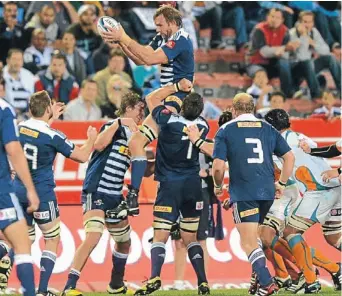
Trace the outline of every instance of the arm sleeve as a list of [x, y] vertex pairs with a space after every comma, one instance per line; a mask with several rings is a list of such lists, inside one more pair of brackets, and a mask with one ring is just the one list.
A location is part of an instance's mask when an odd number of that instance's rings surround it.
[[157, 34], [152, 40], [149, 44], [149, 46], [150, 46], [154, 49], [152, 50], [156, 50], [160, 45], [163, 41], [163, 39], [160, 34]]
[[275, 8], [283, 11], [286, 11], [286, 6], [279, 3], [277, 3], [273, 1], [260, 1], [259, 4], [262, 8], [269, 9]]
[[52, 142], [56, 150], [63, 155], [68, 158], [69, 158], [73, 151], [75, 147], [75, 145], [67, 139], [64, 135], [58, 134], [54, 136]]
[[313, 30], [313, 39], [315, 43], [314, 49], [316, 50], [319, 55], [329, 55], [330, 51], [328, 44], [325, 42], [320, 33], [315, 27]]
[[153, 109], [152, 114], [153, 119], [155, 120], [158, 125], [162, 127], [163, 126], [167, 124], [172, 114], [172, 112], [163, 105], [160, 105]]
[[219, 129], [215, 137], [214, 146], [213, 159], [215, 159], [217, 158], [222, 160], [225, 161], [227, 160], [227, 146], [224, 135], [224, 129]]
[[1, 133], [1, 142], [5, 145], [13, 141], [18, 141], [18, 128], [16, 123], [16, 119], [12, 111], [8, 108], [6, 108], [3, 112], [3, 116], [0, 135]]
[[187, 49], [188, 44], [187, 40], [183, 37], [181, 37], [177, 40], [171, 40], [169, 41], [160, 48], [163, 50], [169, 61], [174, 59], [175, 58], [183, 51]]
[[251, 36], [253, 37], [251, 39], [252, 43], [252, 50], [258, 50], [265, 46], [266, 44], [265, 38], [263, 32], [259, 29], [254, 29]]
[[318, 157], [327, 158], [331, 158], [336, 157], [341, 155], [341, 153], [337, 148], [336, 144], [332, 144], [334, 145], [328, 146], [315, 148], [311, 148], [311, 150], [310, 155]]
[[286, 141], [281, 135], [279, 132], [274, 129], [273, 130], [274, 135], [275, 133], [276, 141], [274, 150], [274, 154], [279, 157], [281, 157], [291, 150], [290, 146], [289, 145]]

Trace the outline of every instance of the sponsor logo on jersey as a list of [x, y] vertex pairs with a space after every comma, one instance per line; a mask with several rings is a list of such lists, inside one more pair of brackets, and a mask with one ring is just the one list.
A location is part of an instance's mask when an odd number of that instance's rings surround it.
[[199, 202], [196, 202], [196, 210], [202, 210], [203, 208], [203, 201]]
[[4, 209], [0, 210], [0, 220], [8, 220], [17, 218], [17, 216], [15, 208], [6, 208], [8, 209]]
[[119, 149], [119, 153], [124, 155], [128, 156], [130, 155], [129, 148], [128, 148], [124, 146], [120, 146]]
[[175, 41], [171, 40], [169, 41], [164, 45], [171, 49], [173, 49], [175, 45]]
[[341, 209], [332, 209], [331, 212], [331, 216], [341, 216]]
[[35, 219], [41, 220], [45, 220], [50, 218], [50, 214], [49, 211], [45, 211], [43, 212], [34, 212], [33, 215]]
[[262, 123], [260, 122], [238, 122], [237, 124], [239, 128], [242, 127], [242, 128], [255, 127], [261, 128], [262, 127]]
[[164, 206], [154, 206], [154, 211], [156, 212], [160, 212], [171, 213], [172, 211], [172, 207]]
[[38, 138], [39, 132], [35, 131], [32, 130], [24, 127], [21, 127], [20, 130], [20, 134], [23, 134], [31, 137]]
[[251, 209], [244, 211], [243, 211], [239, 213], [241, 218], [242, 218], [254, 215], [259, 213], [259, 209], [257, 208], [253, 208], [255, 209]]
[[182, 104], [182, 100], [175, 96], [168, 96], [165, 100], [165, 102], [174, 102], [178, 104], [180, 107]]

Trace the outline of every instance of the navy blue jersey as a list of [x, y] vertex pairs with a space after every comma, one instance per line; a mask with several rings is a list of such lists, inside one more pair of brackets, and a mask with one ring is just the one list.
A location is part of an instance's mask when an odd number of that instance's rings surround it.
[[13, 192], [9, 162], [8, 162], [6, 150], [5, 149], [5, 145], [13, 141], [18, 141], [18, 132], [16, 122], [15, 111], [4, 99], [0, 98], [0, 194]]
[[[33, 182], [38, 192], [49, 192], [55, 187], [55, 183], [53, 171], [53, 164], [57, 153], [60, 153], [68, 158], [72, 153], [74, 149], [74, 144], [69, 141], [63, 133], [53, 129], [44, 121], [32, 118], [19, 124], [19, 138], [24, 151], [29, 167]], [[15, 189], [20, 191], [23, 186], [24, 186], [18, 176], [16, 176], [14, 183]], [[40, 194], [40, 200], [45, 202], [54, 199], [55, 197], [51, 195], [44, 195]]]
[[221, 126], [215, 137], [214, 157], [228, 162], [230, 183], [229, 189], [231, 202], [241, 201], [262, 200], [273, 200], [275, 195], [274, 176], [274, 166], [272, 156], [274, 154], [280, 157], [287, 153], [291, 149], [279, 132], [267, 123], [256, 118], [251, 114], [244, 114]]
[[161, 64], [161, 74], [160, 81], [162, 87], [166, 85], [173, 84], [179, 81], [183, 78], [193, 81], [194, 73], [194, 52], [192, 42], [188, 33], [181, 28], [173, 35], [167, 40], [164, 40], [160, 34], [157, 34], [151, 42], [150, 46], [155, 50], [160, 47], [164, 52], [168, 59], [168, 64]]
[[200, 130], [204, 129], [202, 136], [201, 136], [204, 140], [209, 130], [209, 127], [206, 121], [201, 116], [192, 122], [179, 115], [173, 113], [164, 106], [161, 105], [155, 108], [152, 113], [152, 116], [160, 128], [157, 146], [156, 159], [155, 178], [159, 181], [166, 181], [177, 180], [190, 177], [194, 175], [198, 176], [200, 168], [199, 163], [199, 154], [200, 150], [191, 143], [185, 132], [187, 126], [193, 125], [197, 125]]
[[[86, 193], [93, 193], [98, 192], [111, 195], [121, 195], [124, 182], [124, 176], [130, 165], [130, 157], [128, 151], [128, 141], [132, 135], [128, 127], [120, 126], [114, 135], [110, 144], [102, 151], [94, 151], [88, 166], [85, 179], [83, 185], [83, 191]], [[102, 126], [101, 131], [113, 124], [116, 121], [112, 120]]]

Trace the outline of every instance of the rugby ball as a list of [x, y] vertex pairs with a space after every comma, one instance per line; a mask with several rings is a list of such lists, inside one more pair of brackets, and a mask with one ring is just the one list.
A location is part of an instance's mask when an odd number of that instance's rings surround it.
[[101, 35], [101, 32], [107, 32], [108, 30], [105, 26], [110, 27], [114, 29], [119, 29], [120, 23], [118, 22], [113, 18], [107, 16], [103, 16], [98, 19], [97, 26], [98, 31]]

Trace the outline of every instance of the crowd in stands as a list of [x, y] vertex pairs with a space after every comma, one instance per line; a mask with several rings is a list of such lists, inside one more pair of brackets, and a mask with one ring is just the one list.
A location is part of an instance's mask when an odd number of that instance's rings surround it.
[[[27, 118], [28, 100], [35, 91], [46, 90], [53, 99], [67, 105], [63, 119], [84, 121], [115, 117], [115, 112], [120, 106], [122, 96], [129, 91], [134, 91], [144, 96], [160, 86], [158, 66], [136, 66], [124, 54], [117, 44], [104, 44], [95, 27], [98, 16], [109, 15], [118, 20], [128, 34], [142, 44], [148, 44], [155, 35], [154, 12], [162, 4], [174, 5], [182, 12], [184, 29], [190, 34], [197, 55], [234, 56], [242, 57], [241, 64], [234, 75], [245, 83], [235, 91], [247, 90], [255, 99], [257, 116], [261, 117], [272, 108], [286, 108], [287, 101], [304, 100], [312, 102], [310, 115], [332, 119], [340, 116], [341, 78], [341, 38], [340, 1], [190, 1], [168, 2], [144, 1], [63, 1], [11, 2], [5, 1], [0, 4], [0, 97], [4, 97], [17, 110], [19, 119]], [[211, 96], [206, 97], [207, 89], [201, 89], [201, 75], [195, 75], [196, 91], [201, 91], [205, 99], [204, 117], [217, 120], [223, 109]], [[228, 28], [234, 32], [234, 44], [227, 44], [224, 31]], [[207, 69], [195, 69], [210, 78], [216, 77], [214, 72]], [[221, 63], [219, 72], [232, 72], [229, 66]], [[202, 42], [204, 30], [209, 30], [208, 42]], [[222, 95], [220, 99], [228, 101], [231, 96]], [[226, 87], [226, 79], [218, 87]], [[279, 77], [280, 84], [272, 83]]]

